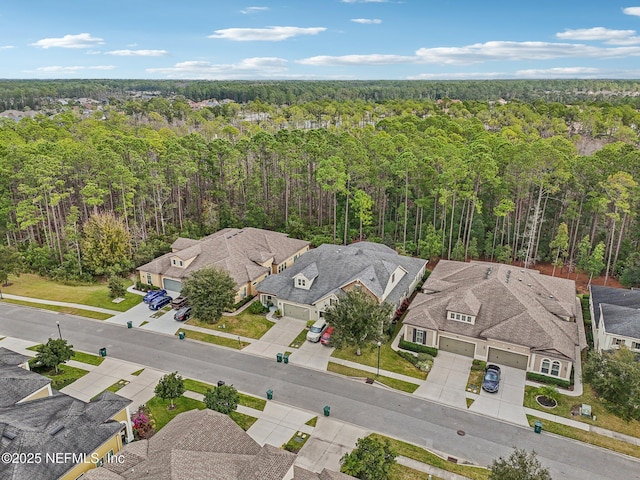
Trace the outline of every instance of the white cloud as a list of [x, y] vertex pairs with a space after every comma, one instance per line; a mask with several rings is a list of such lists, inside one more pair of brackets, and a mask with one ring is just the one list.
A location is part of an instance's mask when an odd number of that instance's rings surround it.
[[241, 12], [239, 13], [245, 14], [249, 14], [258, 13], [264, 11], [268, 11], [270, 7], [258, 6], [251, 6], [239, 11]]
[[383, 54], [372, 54], [368, 55], [355, 55], [333, 56], [316, 56], [298, 60], [297, 63], [315, 66], [350, 66], [373, 65], [403, 64], [410, 63], [416, 63], [416, 57], [412, 56], [391, 55]]
[[105, 54], [119, 56], [142, 56], [149, 57], [166, 56], [169, 52], [165, 50], [114, 50], [112, 51], [105, 52]]
[[560, 39], [569, 40], [581, 40], [585, 41], [594, 40], [603, 40], [606, 44], [621, 45], [630, 45], [640, 43], [640, 37], [636, 36], [636, 30], [614, 30], [601, 27], [593, 27], [595, 28], [581, 29], [566, 29], [565, 32], [557, 33], [556, 37]]
[[628, 7], [623, 9], [623, 13], [627, 15], [638, 16], [640, 16], [640, 7]]
[[351, 19], [351, 23], [352, 22], [363, 24], [381, 24], [383, 20], [377, 19], [355, 18], [357, 19]]
[[6, 50], [15, 48], [15, 47], [11, 45], [7, 45], [5, 46], [0, 46], [0, 50]]
[[104, 39], [92, 36], [88, 33], [83, 33], [76, 35], [66, 35], [61, 38], [44, 38], [30, 45], [47, 49], [52, 47], [71, 48], [88, 48], [104, 44]]
[[216, 79], [228, 79], [245, 78], [268, 77], [282, 72], [286, 72], [287, 60], [276, 57], [256, 57], [252, 58], [246, 58], [235, 64], [215, 64], [205, 61], [189, 61], [177, 63], [173, 67], [157, 68], [148, 68], [146, 72], [163, 74], [170, 78]]
[[96, 66], [54, 66], [40, 67], [36, 69], [36, 72], [48, 74], [71, 73], [75, 73], [88, 70], [100, 70], [102, 71], [115, 69], [117, 67], [110, 65], [100, 65]]
[[326, 30], [326, 27], [312, 27], [308, 28], [287, 26], [271, 26], [263, 28], [232, 28], [217, 30], [207, 38], [219, 38], [237, 41], [280, 41], [300, 35], [315, 35]]

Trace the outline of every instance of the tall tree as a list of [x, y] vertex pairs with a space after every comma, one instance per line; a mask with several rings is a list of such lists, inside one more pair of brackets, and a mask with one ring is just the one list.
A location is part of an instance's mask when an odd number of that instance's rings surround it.
[[19, 276], [24, 266], [23, 258], [19, 251], [12, 247], [0, 245], [0, 283], [2, 283], [6, 286], [8, 282], [9, 275], [14, 275]]
[[220, 385], [213, 389], [207, 389], [207, 390], [204, 396], [204, 402], [207, 407], [208, 408], [227, 415], [236, 410], [238, 405], [239, 395], [237, 391], [233, 385], [228, 385]]
[[567, 223], [562, 222], [559, 226], [555, 237], [549, 245], [551, 252], [555, 257], [553, 264], [552, 276], [555, 276], [555, 271], [557, 267], [562, 268], [565, 260], [568, 254], [569, 239]]
[[370, 436], [357, 439], [356, 448], [351, 452], [344, 455], [341, 459], [341, 472], [363, 480], [385, 480], [390, 478], [390, 473], [392, 468], [396, 462], [396, 456], [387, 439], [380, 441]]
[[175, 409], [174, 400], [180, 397], [185, 391], [184, 381], [181, 375], [177, 372], [168, 373], [161, 377], [154, 390], [155, 395], [164, 400], [170, 399], [170, 409]]
[[553, 480], [547, 468], [543, 467], [536, 455], [535, 451], [528, 452], [523, 449], [515, 448], [511, 455], [506, 459], [502, 457], [493, 461], [490, 471], [489, 480]]
[[236, 287], [235, 282], [226, 271], [220, 269], [215, 267], [206, 267], [192, 273], [184, 280], [181, 295], [188, 297], [192, 310], [192, 316], [208, 323], [216, 323], [221, 317], [223, 312], [233, 307], [236, 291]]
[[130, 270], [131, 264], [130, 236], [122, 220], [111, 213], [91, 215], [83, 230], [84, 236], [82, 242], [83, 262], [86, 268], [94, 274], [99, 275], [124, 274]]
[[36, 348], [37, 353], [35, 357], [36, 366], [38, 364], [51, 368], [54, 368], [57, 374], [59, 371], [59, 365], [66, 362], [71, 359], [74, 354], [73, 349], [72, 351], [73, 345], [68, 344], [66, 339], [55, 339], [49, 338], [46, 344], [38, 345]]

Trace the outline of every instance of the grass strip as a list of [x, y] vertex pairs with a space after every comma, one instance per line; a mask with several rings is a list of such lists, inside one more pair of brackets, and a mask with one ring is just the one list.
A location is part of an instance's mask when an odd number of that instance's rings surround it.
[[87, 310], [71, 307], [62, 306], [45, 304], [4, 298], [3, 302], [26, 306], [34, 308], [38, 308], [65, 314], [100, 320], [104, 320], [112, 317], [113, 315], [105, 313]]
[[99, 366], [104, 360], [104, 358], [97, 355], [76, 351], [74, 351], [74, 355], [72, 356], [72, 360], [96, 366]]
[[58, 367], [59, 371], [57, 374], [54, 369], [49, 370], [48, 368], [36, 367], [31, 370], [45, 376], [51, 379], [51, 389], [60, 390], [69, 385], [78, 379], [89, 373], [89, 371], [65, 365], [61, 365]]
[[418, 471], [406, 466], [398, 464], [395, 464], [392, 468], [389, 475], [389, 480], [444, 480], [440, 477], [427, 474], [427, 473]]
[[131, 375], [135, 376], [139, 376], [144, 370], [144, 368], [139, 370], [138, 370], [132, 373]]
[[217, 323], [213, 324], [208, 323], [195, 318], [190, 318], [187, 322], [187, 324], [240, 336], [257, 339], [261, 338], [274, 324], [265, 317], [265, 315], [252, 314], [247, 311], [244, 311], [238, 315], [228, 316], [223, 316]]
[[392, 449], [396, 454], [454, 473], [461, 475], [473, 480], [485, 480], [489, 479], [489, 470], [482, 467], [476, 467], [458, 464], [450, 462], [418, 446], [375, 433], [369, 436], [379, 441], [385, 440], [389, 441]]
[[375, 377], [375, 375], [369, 372], [345, 366], [331, 362], [328, 363], [327, 371], [328, 371], [351, 377], [374, 378], [379, 382], [391, 388], [409, 393], [413, 393], [418, 387], [419, 385], [388, 377], [382, 376]]
[[182, 328], [174, 335], [178, 335], [179, 331], [185, 332], [187, 338], [202, 341], [213, 344], [227, 347], [237, 349], [241, 349], [245, 347], [250, 344], [248, 342], [240, 341], [230, 338], [207, 334], [193, 330]]
[[[266, 405], [266, 400], [239, 392], [239, 404], [249, 408], [252, 408], [258, 410], [263, 411]], [[185, 389], [191, 391], [204, 395], [208, 389], [215, 389], [216, 386], [203, 382], [186, 378], [184, 382]]]
[[303, 345], [306, 340], [306, 336], [308, 331], [307, 329], [303, 329], [289, 345], [290, 348], [298, 348], [302, 345]]
[[554, 422], [536, 417], [531, 415], [526, 415], [531, 427], [537, 421], [541, 421], [543, 425], [543, 431], [545, 431], [594, 445], [638, 458], [640, 458], [640, 449], [636, 446], [626, 442], [588, 431], [583, 430]]
[[306, 422], [305, 421], [305, 425], [306, 425], [314, 427], [316, 426], [318, 419], [317, 415]]
[[232, 419], [238, 425], [246, 432], [257, 420], [257, 418], [235, 411], [228, 414]]
[[299, 451], [310, 437], [310, 435], [306, 433], [298, 431], [291, 438], [288, 442], [282, 445], [283, 449], [293, 453], [298, 453]]

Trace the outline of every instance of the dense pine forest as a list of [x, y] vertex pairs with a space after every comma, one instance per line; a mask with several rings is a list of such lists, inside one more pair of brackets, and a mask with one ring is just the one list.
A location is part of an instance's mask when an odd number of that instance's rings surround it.
[[[0, 248], [5, 270], [28, 270], [63, 280], [88, 279], [95, 275], [122, 273], [166, 251], [177, 235], [199, 237], [221, 228], [249, 226], [279, 230], [317, 245], [328, 242], [345, 243], [366, 239], [386, 243], [402, 253], [428, 258], [484, 259], [532, 266], [541, 261], [552, 262], [563, 276], [577, 268], [594, 275], [620, 276], [627, 285], [637, 284], [640, 268], [638, 210], [638, 181], [640, 170], [638, 93], [640, 81], [568, 81], [418, 82], [193, 82], [114, 81], [0, 82], [0, 110], [37, 110], [33, 116], [0, 119], [0, 230], [5, 246]], [[105, 258], [118, 242], [124, 244], [116, 260]]]

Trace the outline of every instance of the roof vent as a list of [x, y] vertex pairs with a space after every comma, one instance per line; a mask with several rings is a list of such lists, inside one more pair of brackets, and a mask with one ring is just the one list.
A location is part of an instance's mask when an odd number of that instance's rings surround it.
[[518, 281], [522, 282], [522, 278], [518, 278]]
[[532, 284], [528, 283], [530, 284], [526, 284], [530, 287], [532, 287]]
[[15, 433], [7, 431], [4, 431], [2, 435], [4, 437], [8, 439], [8, 440], [12, 440], [15, 439], [16, 435]]
[[552, 299], [555, 297], [553, 295], [549, 295], [549, 298]]
[[53, 436], [54, 436], [64, 429], [66, 427], [63, 425], [59, 425], [50, 432], [50, 435]]

